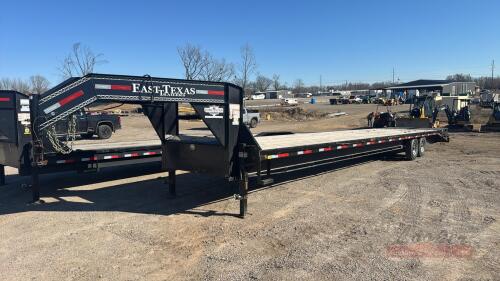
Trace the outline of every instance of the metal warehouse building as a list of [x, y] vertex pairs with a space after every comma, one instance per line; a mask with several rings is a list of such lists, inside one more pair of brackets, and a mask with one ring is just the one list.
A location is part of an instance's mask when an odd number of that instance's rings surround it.
[[419, 96], [426, 93], [431, 92], [439, 92], [443, 96], [468, 96], [474, 93], [476, 86], [476, 82], [457, 82], [446, 80], [427, 80], [421, 79], [393, 86], [386, 88], [386, 90], [389, 90], [397, 96], [409, 98], [413, 96]]

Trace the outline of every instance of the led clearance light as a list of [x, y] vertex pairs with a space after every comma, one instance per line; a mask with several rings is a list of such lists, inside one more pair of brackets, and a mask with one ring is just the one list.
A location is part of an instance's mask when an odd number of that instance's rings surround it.
[[0, 97], [0, 102], [9, 102], [10, 100], [10, 98], [8, 97]]
[[58, 102], [44, 109], [44, 113], [47, 114], [67, 104], [84, 95], [84, 92], [81, 90], [78, 91], [62, 99]]

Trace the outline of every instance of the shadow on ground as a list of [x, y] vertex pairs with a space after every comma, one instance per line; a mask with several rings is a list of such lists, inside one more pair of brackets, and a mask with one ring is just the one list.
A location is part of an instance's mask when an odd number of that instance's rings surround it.
[[[177, 176], [177, 196], [173, 198], [168, 196], [168, 187], [157, 163], [151, 163], [146, 165], [133, 165], [120, 167], [106, 168], [97, 173], [83, 174], [72, 172], [44, 175], [40, 176], [41, 195], [47, 202], [43, 204], [35, 205], [26, 203], [31, 199], [31, 189], [20, 187], [30, 182], [30, 178], [15, 175], [7, 176], [7, 185], [0, 187], [0, 215], [32, 211], [81, 211], [85, 212], [104, 211], [112, 211], [167, 215], [183, 213], [201, 216], [212, 216], [216, 215], [231, 216], [236, 216], [238, 211], [238, 203], [234, 200], [234, 214], [228, 213], [219, 213], [215, 211], [194, 209], [215, 202], [225, 200], [231, 200], [237, 189], [237, 185], [226, 181], [222, 178], [199, 174], [185, 173]], [[284, 168], [273, 170], [273, 184], [265, 187], [258, 186], [256, 176], [250, 176], [250, 193], [256, 192], [288, 183], [294, 181], [348, 168], [375, 160], [374, 156], [357, 159], [332, 163], [331, 162], [313, 166], [302, 166], [291, 168]], [[249, 203], [251, 209], [251, 193]], [[143, 180], [137, 177], [148, 178]]]

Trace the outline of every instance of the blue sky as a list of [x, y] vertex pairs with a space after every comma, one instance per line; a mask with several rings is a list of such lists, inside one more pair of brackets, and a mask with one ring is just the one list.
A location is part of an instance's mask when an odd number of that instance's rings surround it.
[[39, 1], [5, 0], [1, 2], [0, 25], [0, 77], [26, 78], [34, 74], [45, 75], [54, 85], [62, 80], [56, 67], [69, 52], [74, 42], [81, 42], [98, 53], [103, 53], [108, 63], [98, 66], [95, 72], [182, 78], [183, 73], [176, 48], [188, 42], [202, 46], [215, 56], [238, 63], [240, 47], [247, 42], [253, 46], [260, 73], [270, 76], [275, 72], [290, 85], [299, 77], [309, 84], [317, 84], [321, 75], [324, 84], [338, 84], [346, 81], [369, 82], [392, 80], [392, 67], [401, 81], [423, 78], [441, 78], [452, 73], [469, 73], [475, 76], [490, 75], [491, 60], [495, 58], [500, 66], [500, 1], [441, 1], [260, 1], [92, 1]]

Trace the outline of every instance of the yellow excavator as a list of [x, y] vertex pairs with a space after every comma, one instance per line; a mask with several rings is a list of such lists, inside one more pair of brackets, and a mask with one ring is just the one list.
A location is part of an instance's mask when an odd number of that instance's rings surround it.
[[493, 109], [492, 113], [489, 118], [487, 124], [482, 127], [482, 130], [493, 131], [500, 131], [500, 102], [494, 102], [493, 105]]
[[437, 115], [441, 109], [437, 104], [435, 96], [431, 95], [426, 95], [424, 96], [414, 97], [413, 101], [410, 105], [409, 113], [409, 117], [401, 117], [397, 118], [396, 122], [396, 126], [399, 127], [426, 128], [437, 127], [439, 126], [439, 121], [437, 121]]

